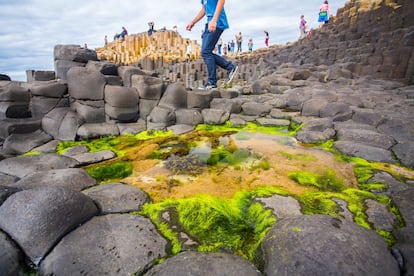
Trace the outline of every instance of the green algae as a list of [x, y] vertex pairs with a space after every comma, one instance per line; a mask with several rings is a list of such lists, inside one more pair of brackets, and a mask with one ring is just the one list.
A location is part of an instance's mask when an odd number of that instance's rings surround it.
[[302, 185], [315, 187], [322, 191], [341, 192], [345, 188], [343, 180], [336, 177], [334, 170], [327, 170], [320, 174], [303, 171], [289, 173], [288, 176], [293, 180]]
[[147, 216], [155, 223], [162, 234], [171, 241], [173, 254], [180, 252], [182, 246], [179, 240], [178, 233], [171, 230], [168, 223], [162, 220], [161, 214], [173, 208], [177, 211], [179, 223], [183, 230], [199, 243], [198, 250], [207, 252], [223, 250], [229, 252], [242, 256], [250, 260], [254, 260], [261, 242], [267, 232], [274, 223], [275, 219], [272, 215], [270, 210], [265, 210], [261, 204], [254, 201], [253, 193], [245, 191], [241, 191], [232, 198], [219, 198], [206, 195], [198, 195], [191, 198], [176, 200], [168, 200], [154, 204], [144, 204], [141, 214]]
[[129, 162], [125, 162], [121, 161], [109, 165], [103, 166], [99, 166], [99, 165], [89, 168], [86, 169], [87, 173], [92, 177], [96, 179], [99, 182], [107, 181], [112, 180], [121, 179], [131, 175], [132, 171], [132, 166]]
[[266, 134], [271, 134], [285, 136], [294, 136], [300, 129], [302, 125], [297, 123], [291, 122], [289, 126], [263, 126], [256, 123], [251, 122], [247, 122], [245, 126], [235, 126], [229, 121], [228, 121], [221, 125], [200, 124], [196, 128], [196, 130], [202, 130], [214, 132], [232, 131], [241, 132], [239, 131], [252, 132], [258, 132]]
[[300, 154], [302, 153], [297, 154], [293, 154], [286, 152], [282, 151], [278, 151], [277, 153], [282, 156], [289, 160], [293, 160], [308, 161], [313, 161], [317, 159], [313, 156], [309, 154]]

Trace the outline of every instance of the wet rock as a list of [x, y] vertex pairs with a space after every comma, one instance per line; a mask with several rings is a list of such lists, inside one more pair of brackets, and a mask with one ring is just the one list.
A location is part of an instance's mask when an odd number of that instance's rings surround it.
[[269, 208], [273, 209], [273, 214], [279, 219], [280, 219], [293, 216], [297, 216], [302, 215], [301, 209], [300, 205], [298, 201], [292, 197], [288, 196], [288, 197], [277, 195], [273, 195], [273, 196], [265, 198], [256, 198], [259, 202], [263, 203], [265, 208]]
[[398, 264], [390, 253], [384, 240], [374, 231], [368, 230], [360, 226], [327, 216], [321, 215], [307, 215], [287, 218], [278, 220], [266, 236], [262, 243], [262, 249], [264, 253], [265, 266], [264, 271], [267, 275], [339, 275], [343, 274], [366, 275], [400, 275]]
[[147, 219], [138, 215], [122, 214], [111, 214], [107, 215], [95, 217], [66, 236], [61, 240], [40, 265], [39, 271], [40, 275], [46, 275], [59, 274], [65, 272], [66, 275], [77, 275], [81, 274], [96, 275], [130, 275], [135, 274], [140, 275], [159, 258], [167, 256], [166, 248], [167, 242], [156, 230], [152, 223]]
[[135, 211], [139, 211], [144, 204], [150, 201], [150, 199], [148, 195], [140, 189], [131, 186], [123, 183], [110, 183], [101, 185], [90, 188], [83, 191], [83, 193], [92, 198], [97, 204], [99, 208], [103, 214], [114, 213], [125, 213]]
[[0, 227], [16, 241], [33, 263], [37, 265], [45, 255], [55, 244], [62, 237], [80, 224], [86, 221], [98, 213], [98, 209], [90, 198], [80, 193], [67, 188], [57, 187], [48, 187], [44, 188], [31, 189], [15, 193], [6, 200], [0, 207]]
[[245, 276], [262, 275], [254, 265], [241, 257], [223, 253], [208, 253], [187, 251], [179, 254], [154, 267], [145, 274], [149, 276], [159, 276], [182, 275], [192, 275], [196, 276], [211, 275]]

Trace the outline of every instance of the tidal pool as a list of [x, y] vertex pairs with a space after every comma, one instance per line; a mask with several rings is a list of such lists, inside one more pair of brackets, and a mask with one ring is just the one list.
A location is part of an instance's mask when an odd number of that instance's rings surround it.
[[[303, 147], [292, 137], [258, 133], [240, 132], [235, 134], [220, 136], [218, 145], [214, 147], [207, 137], [199, 137], [194, 146], [190, 148], [187, 155], [194, 155], [205, 161], [196, 168], [199, 172], [194, 174], [177, 172], [165, 167], [166, 160], [150, 159], [134, 161], [132, 174], [121, 181], [140, 188], [147, 192], [155, 202], [170, 199], [186, 198], [201, 194], [223, 197], [233, 197], [239, 190], [246, 190], [251, 191], [258, 187], [270, 186], [283, 188], [290, 193], [299, 194], [309, 190], [316, 190], [316, 187], [300, 185], [288, 175], [297, 172], [309, 172], [319, 175], [334, 174], [336, 178], [342, 179], [346, 187], [357, 187], [357, 182], [353, 170], [352, 164], [336, 160], [333, 154], [314, 147]], [[230, 161], [227, 154], [221, 155], [222, 159], [217, 161], [214, 165], [209, 165], [208, 159], [212, 158], [213, 152], [217, 147], [237, 155]], [[173, 146], [163, 148], [164, 153], [174, 147]], [[187, 160], [183, 159], [178, 161], [184, 164]]]

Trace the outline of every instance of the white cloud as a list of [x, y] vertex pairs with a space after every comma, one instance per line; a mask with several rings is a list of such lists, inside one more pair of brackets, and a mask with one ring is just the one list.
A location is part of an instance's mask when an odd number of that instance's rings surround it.
[[[9, 74], [14, 80], [25, 80], [25, 70], [29, 69], [42, 70], [53, 70], [53, 47], [58, 44], [74, 44], [83, 45], [87, 43], [89, 48], [95, 48], [103, 45], [105, 34], [110, 39], [125, 26], [130, 33], [137, 33], [144, 32], [148, 29], [147, 22], [154, 21], [157, 29], [165, 26], [170, 30], [174, 24], [178, 26], [178, 30], [182, 36], [200, 41], [200, 33], [204, 25], [204, 21], [198, 23], [192, 32], [185, 31], [185, 26], [197, 13], [201, 7], [200, 0], [159, 0], [155, 1], [143, 0], [139, 1], [127, 0], [118, 1], [112, 0], [91, 0], [87, 1], [79, 0], [66, 1], [60, 0], [0, 0], [0, 69], [0, 73]], [[270, 44], [283, 44], [290, 41], [295, 41], [299, 35], [298, 25], [300, 15], [304, 14], [311, 27], [317, 27], [317, 12], [323, 0], [269, 0], [241, 2], [236, 0], [227, 0], [225, 4], [226, 11], [231, 28], [222, 34], [223, 41], [233, 40], [236, 33], [242, 32], [246, 41], [250, 38], [254, 39], [255, 47], [262, 47], [264, 39], [264, 28], [270, 32]], [[336, 10], [344, 5], [345, 0], [330, 0], [331, 10], [336, 15]]]

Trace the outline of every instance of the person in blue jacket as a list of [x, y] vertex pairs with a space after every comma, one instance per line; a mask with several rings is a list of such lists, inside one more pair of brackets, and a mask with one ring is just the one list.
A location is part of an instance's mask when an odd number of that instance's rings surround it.
[[218, 41], [223, 31], [229, 28], [229, 26], [224, 8], [225, 0], [201, 0], [202, 7], [198, 13], [186, 27], [186, 30], [191, 31], [195, 24], [201, 20], [205, 15], [207, 18], [207, 22], [202, 38], [201, 54], [207, 67], [208, 75], [208, 80], [207, 84], [204, 88], [207, 90], [217, 88], [216, 65], [227, 70], [227, 83], [231, 83], [237, 71], [238, 66], [227, 60], [223, 57], [213, 52]]

